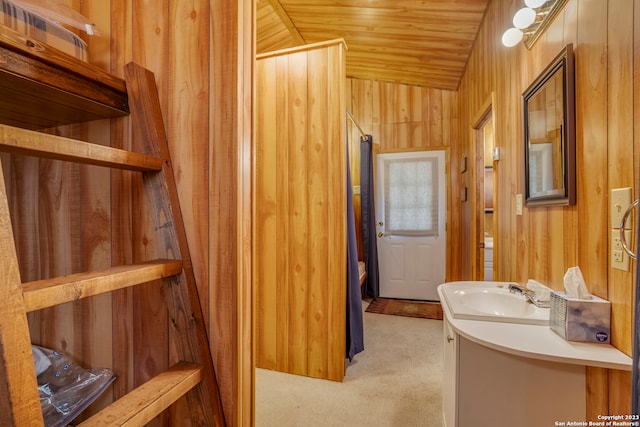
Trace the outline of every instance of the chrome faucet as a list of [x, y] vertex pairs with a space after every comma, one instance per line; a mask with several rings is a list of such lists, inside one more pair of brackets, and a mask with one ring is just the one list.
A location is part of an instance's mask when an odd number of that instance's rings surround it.
[[536, 297], [536, 292], [524, 286], [519, 285], [515, 283], [511, 283], [508, 287], [509, 291], [513, 293], [521, 294], [537, 307], [544, 308], [550, 308], [550, 300], [542, 300]]

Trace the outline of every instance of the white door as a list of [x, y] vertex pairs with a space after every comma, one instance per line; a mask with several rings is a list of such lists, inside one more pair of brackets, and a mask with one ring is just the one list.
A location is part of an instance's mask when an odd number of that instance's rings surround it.
[[378, 249], [380, 284], [380, 297], [438, 301], [437, 286], [445, 281], [446, 263], [446, 222], [445, 151], [431, 151], [386, 153], [377, 155], [376, 221], [378, 230]]

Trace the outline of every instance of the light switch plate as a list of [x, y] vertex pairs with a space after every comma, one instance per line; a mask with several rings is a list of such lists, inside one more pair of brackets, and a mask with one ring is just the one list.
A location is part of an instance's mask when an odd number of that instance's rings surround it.
[[522, 194], [516, 194], [516, 215], [519, 216], [523, 214], [523, 201]]
[[[619, 228], [624, 214], [631, 202], [631, 187], [627, 187], [623, 188], [611, 189], [611, 198], [610, 208], [611, 226], [613, 228]], [[632, 227], [629, 220], [625, 225], [625, 229], [629, 229]]]

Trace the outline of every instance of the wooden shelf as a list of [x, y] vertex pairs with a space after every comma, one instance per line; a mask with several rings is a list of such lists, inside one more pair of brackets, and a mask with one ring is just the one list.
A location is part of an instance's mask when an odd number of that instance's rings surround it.
[[145, 425], [155, 417], [166, 409], [200, 382], [202, 378], [202, 366], [180, 362], [168, 370], [158, 375], [126, 395], [84, 422], [79, 425], [84, 427], [95, 426], [125, 426], [129, 427]]
[[182, 261], [176, 260], [159, 260], [140, 264], [113, 267], [105, 271], [78, 273], [67, 276], [24, 283], [22, 288], [26, 312], [29, 312], [84, 298], [143, 283], [179, 274], [182, 268]]
[[159, 157], [136, 153], [68, 138], [0, 124], [0, 151], [31, 156], [68, 161], [133, 171], [158, 171], [162, 169], [163, 160]]
[[31, 129], [43, 129], [61, 125], [123, 116], [129, 113], [127, 92], [124, 80], [115, 77], [95, 66], [77, 59], [0, 25], [0, 123]]

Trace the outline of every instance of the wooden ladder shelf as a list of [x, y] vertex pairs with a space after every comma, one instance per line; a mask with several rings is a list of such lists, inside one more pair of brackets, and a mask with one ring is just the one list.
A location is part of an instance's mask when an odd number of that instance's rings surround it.
[[160, 246], [157, 252], [166, 258], [130, 265], [113, 267], [104, 271], [88, 272], [25, 283], [21, 283], [2, 167], [0, 163], [0, 336], [0, 419], [0, 425], [27, 426], [44, 426], [39, 398], [27, 318], [28, 312], [159, 279], [163, 280], [166, 304], [176, 338], [175, 352], [180, 362], [140, 386], [82, 423], [81, 426], [143, 426], [183, 396], [187, 398], [193, 426], [224, 426], [225, 422], [183, 222], [154, 77], [151, 72], [131, 62], [124, 69], [132, 121], [134, 152], [127, 151], [0, 124], [0, 150], [8, 152], [141, 172], [156, 234], [153, 240]]

